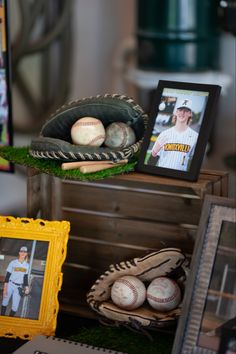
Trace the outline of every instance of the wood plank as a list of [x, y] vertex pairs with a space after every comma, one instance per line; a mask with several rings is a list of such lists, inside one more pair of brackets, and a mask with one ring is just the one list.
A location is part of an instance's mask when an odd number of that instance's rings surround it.
[[125, 182], [121, 180], [109, 180], [105, 179], [104, 181], [94, 181], [84, 182], [73, 180], [64, 180], [62, 185], [73, 185], [75, 189], [82, 185], [83, 186], [95, 187], [96, 189], [111, 190], [125, 191], [151, 194], [164, 195], [169, 195], [192, 199], [194, 198], [199, 199], [200, 197], [191, 189], [187, 187], [183, 187], [179, 188], [178, 186], [172, 185], [163, 185], [145, 184], [141, 184], [136, 182], [130, 183]]
[[213, 185], [213, 189], [212, 194], [213, 194], [217, 196], [221, 196], [222, 190], [222, 182], [223, 181], [220, 180], [216, 181]]
[[62, 196], [62, 203], [63, 215], [66, 212], [72, 212], [83, 213], [91, 211], [91, 216], [98, 214], [121, 218], [129, 217], [134, 219], [151, 220], [168, 223], [182, 223], [198, 225], [201, 210], [202, 200], [196, 199], [187, 199], [178, 197], [157, 195], [152, 195], [144, 193], [121, 191], [114, 190], [111, 195], [111, 191], [81, 185], [79, 189], [75, 189], [73, 185], [67, 185], [63, 187]]
[[76, 263], [88, 266], [94, 269], [97, 269], [100, 273], [104, 271], [103, 270], [108, 268], [110, 264], [117, 263], [125, 260], [129, 260], [143, 255], [152, 250], [146, 249], [139, 250], [132, 248], [124, 247], [113, 245], [107, 245], [97, 244], [95, 245], [88, 242], [78, 241], [72, 240], [70, 239], [68, 243], [68, 248], [66, 261], [72, 263]]
[[[131, 183], [137, 182], [144, 185], [147, 184], [157, 186], [167, 186], [171, 189], [171, 186], [179, 187], [179, 189], [183, 188], [187, 188], [197, 195], [202, 197], [202, 193], [206, 188], [208, 184], [212, 182], [212, 178], [216, 177], [217, 173], [206, 173], [200, 174], [198, 179], [196, 182], [192, 182], [179, 179], [174, 179], [162, 177], [151, 175], [146, 175], [148, 174], [133, 172], [135, 173], [126, 174], [119, 176], [118, 180], [124, 182], [133, 184]], [[111, 182], [113, 178], [108, 178], [110, 179], [106, 179], [106, 182]], [[114, 181], [114, 176], [113, 179]], [[217, 177], [220, 178], [222, 177]]]
[[79, 316], [79, 317], [86, 318], [94, 320], [98, 320], [98, 314], [89, 307], [88, 307], [87, 303], [83, 304], [75, 304], [71, 303], [70, 299], [61, 297], [59, 296], [59, 306], [60, 311], [66, 313]]
[[[61, 293], [64, 294], [68, 291], [71, 293], [74, 290], [79, 293], [82, 289], [82, 294], [86, 294], [86, 292], [90, 290], [90, 289], [94, 283], [105, 270], [105, 267], [100, 273], [98, 270], [86, 267], [80, 266], [77, 264], [69, 263], [66, 261], [63, 266], [62, 268], [63, 276], [63, 282], [61, 290]], [[85, 297], [80, 298], [74, 293], [74, 297], [76, 297], [79, 302], [84, 301]]]
[[192, 225], [183, 225], [149, 222], [139, 220], [110, 218], [105, 216], [95, 215], [92, 218], [92, 223], [90, 215], [73, 213], [64, 213], [63, 217], [70, 220], [71, 228], [70, 235], [71, 235], [80, 239], [91, 239], [95, 242], [112, 243], [117, 243], [121, 245], [129, 245], [129, 247], [136, 246], [137, 249], [175, 247], [179, 247], [185, 251], [183, 252], [192, 253], [196, 231], [197, 227]]
[[[78, 239], [70, 238], [68, 244], [68, 248], [66, 262], [73, 263], [80, 265], [84, 265], [90, 268], [95, 269], [101, 273], [104, 269], [108, 269], [111, 264], [118, 263], [122, 261], [130, 260], [137, 257], [140, 257], [148, 253], [164, 248], [162, 245], [151, 248], [152, 247], [132, 247], [132, 245], [96, 242], [96, 240], [92, 239]], [[167, 243], [167, 247], [177, 247], [178, 249], [178, 244], [173, 240]], [[185, 255], [189, 256], [188, 254]]]
[[51, 178], [51, 176], [46, 174], [42, 174], [41, 177], [41, 185], [40, 189], [41, 203], [41, 218], [50, 220], [52, 219], [52, 215], [53, 205], [56, 201], [52, 198], [52, 188], [53, 178]]
[[61, 208], [62, 202], [62, 195], [61, 180], [58, 178], [53, 178], [51, 184], [51, 198], [52, 202], [51, 205], [51, 212], [50, 210], [52, 220], [61, 220], [62, 218], [62, 212]]
[[201, 169], [200, 174], [201, 177], [205, 175], [212, 176], [218, 176], [222, 178], [224, 178], [224, 177], [229, 175], [230, 174], [226, 171], [224, 171], [209, 169], [211, 170], [207, 169]]
[[222, 177], [221, 188], [221, 196], [226, 197], [230, 196], [229, 195], [229, 174], [226, 175]]
[[60, 302], [60, 308], [66, 311], [70, 312], [76, 311], [77, 314], [90, 318], [95, 317], [95, 313], [90, 307], [87, 303], [86, 299], [86, 295], [89, 290], [94, 283], [100, 275], [97, 271], [91, 269], [89, 270], [78, 267], [65, 263], [62, 268], [63, 274], [63, 281], [61, 290], [58, 294], [59, 304]]

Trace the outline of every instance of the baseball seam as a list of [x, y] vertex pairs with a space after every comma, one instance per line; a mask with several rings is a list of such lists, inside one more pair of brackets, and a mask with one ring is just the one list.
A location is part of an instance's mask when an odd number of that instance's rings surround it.
[[128, 134], [126, 128], [122, 125], [124, 124], [121, 124], [117, 123], [119, 127], [120, 127], [123, 134], [122, 137], [121, 147], [124, 147], [127, 143], [128, 139], [126, 138], [128, 138]]
[[85, 126], [91, 126], [98, 125], [102, 125], [102, 123], [100, 122], [82, 122], [78, 121], [76, 124], [76, 125]]
[[167, 298], [162, 298], [164, 299], [151, 295], [152, 294], [147, 294], [147, 298], [157, 302], [160, 303], [167, 303], [175, 299], [178, 293], [178, 289], [176, 285], [174, 283], [175, 289], [175, 290], [173, 294], [171, 294], [173, 295]]
[[132, 291], [133, 297], [134, 297], [132, 301], [128, 306], [130, 306], [135, 305], [138, 299], [138, 293], [135, 287], [128, 281], [124, 279], [120, 279], [116, 281], [118, 282], [116, 283], [120, 283], [125, 285]]
[[104, 141], [105, 137], [105, 136], [101, 134], [97, 136], [90, 140], [87, 144], [89, 145], [95, 142], [100, 140]]

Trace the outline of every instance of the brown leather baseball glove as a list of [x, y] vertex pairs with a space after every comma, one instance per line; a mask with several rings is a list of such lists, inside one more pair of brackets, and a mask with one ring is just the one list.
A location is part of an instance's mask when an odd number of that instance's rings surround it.
[[115, 280], [125, 275], [131, 275], [135, 276], [148, 285], [155, 277], [165, 276], [174, 279], [179, 285], [183, 295], [188, 269], [188, 262], [185, 255], [179, 249], [171, 248], [166, 248], [158, 251], [150, 253], [142, 257], [123, 262], [110, 266], [106, 272], [100, 276], [91, 288], [87, 295], [87, 301], [91, 308], [97, 312], [101, 318], [108, 319], [111, 323], [122, 324], [137, 328], [138, 327], [155, 328], [175, 325], [180, 314], [181, 308], [181, 303], [173, 310], [166, 312], [159, 312], [150, 307], [146, 301], [142, 306], [134, 310], [125, 310], [120, 308], [113, 303], [110, 296], [111, 292], [111, 288]]

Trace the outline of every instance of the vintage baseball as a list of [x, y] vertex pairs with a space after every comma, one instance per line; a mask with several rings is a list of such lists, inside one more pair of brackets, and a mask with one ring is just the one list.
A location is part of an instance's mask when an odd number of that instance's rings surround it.
[[105, 140], [104, 145], [111, 148], [123, 148], [128, 147], [133, 144], [135, 143], [136, 139], [135, 133], [133, 129], [127, 124], [122, 122], [114, 122], [107, 126], [106, 131], [106, 136]]
[[181, 300], [181, 292], [179, 287], [177, 283], [171, 279], [166, 277], [158, 277], [153, 280], [149, 285], [147, 289], [147, 300], [151, 307], [159, 311], [169, 311], [177, 307]]
[[146, 298], [146, 290], [145, 286], [141, 280], [134, 276], [127, 276], [129, 275], [118, 278], [113, 284], [111, 290], [111, 298], [114, 303], [120, 308], [130, 310], [138, 308], [142, 305]]
[[73, 144], [87, 146], [94, 146], [98, 147], [102, 145], [105, 139], [105, 129], [102, 123], [99, 119], [92, 117], [84, 117], [79, 119], [73, 124], [73, 125], [71, 129], [71, 136]]

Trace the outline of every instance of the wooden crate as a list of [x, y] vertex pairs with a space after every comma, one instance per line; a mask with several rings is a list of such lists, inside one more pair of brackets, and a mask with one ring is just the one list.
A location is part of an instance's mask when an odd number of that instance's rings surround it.
[[71, 222], [71, 228], [66, 259], [63, 269], [64, 276], [62, 289], [59, 295], [60, 305], [63, 310], [76, 313], [86, 317], [94, 317], [94, 313], [90, 309], [86, 302], [86, 293], [100, 274], [104, 272], [110, 264], [140, 256], [147, 252], [167, 247], [180, 247], [190, 258], [192, 253], [203, 201], [206, 194], [211, 194], [228, 197], [228, 174], [224, 172], [212, 171], [202, 171], [197, 182], [190, 182], [137, 173], [131, 173], [93, 182], [83, 182], [75, 180], [64, 180], [44, 174], [38, 174], [36, 170], [29, 169], [28, 178], [28, 217], [41, 217], [48, 220], [66, 220]]

